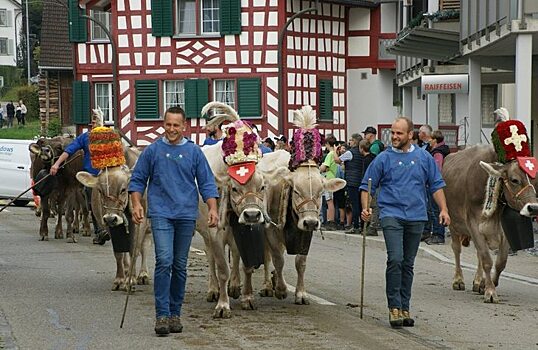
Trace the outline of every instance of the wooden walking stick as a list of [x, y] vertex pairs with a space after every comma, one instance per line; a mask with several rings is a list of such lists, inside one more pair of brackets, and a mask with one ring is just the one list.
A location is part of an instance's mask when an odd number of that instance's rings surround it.
[[[363, 237], [362, 242], [362, 256], [361, 271], [361, 275], [360, 310], [360, 319], [364, 318], [363, 317], [364, 297], [364, 284], [365, 262], [365, 258], [366, 236], [366, 232], [369, 227], [371, 221], [371, 217], [370, 220], [366, 223], [362, 232]], [[370, 177], [368, 180], [368, 189], [367, 210], [370, 211], [371, 199], [371, 194], [372, 180]]]
[[[140, 251], [141, 245], [143, 241], [145, 232], [147, 228], [147, 219], [144, 223], [136, 224], [135, 227], [135, 231], [133, 239], [134, 243], [133, 251], [133, 255], [132, 257], [128, 275], [127, 288], [128, 288], [121, 321], [120, 328], [122, 328], [124, 323], [130, 294], [132, 289], [131, 282], [134, 271], [136, 271], [136, 263], [137, 257]], [[141, 233], [142, 229], [141, 227], [143, 224], [143, 233]]]

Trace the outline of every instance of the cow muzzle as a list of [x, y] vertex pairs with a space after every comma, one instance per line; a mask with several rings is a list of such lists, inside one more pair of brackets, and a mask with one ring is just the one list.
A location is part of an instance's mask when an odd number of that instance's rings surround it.
[[522, 216], [533, 217], [538, 215], [538, 203], [528, 203], [524, 205], [525, 206], [521, 209], [520, 213]]
[[298, 221], [298, 227], [300, 230], [307, 231], [312, 231], [316, 230], [320, 228], [320, 223], [319, 219], [312, 217], [307, 217], [303, 219]]
[[255, 224], [260, 224], [264, 223], [265, 220], [262, 212], [258, 209], [246, 209], [244, 210], [243, 210], [238, 220], [240, 224], [252, 225]]
[[103, 217], [103, 219], [106, 225], [110, 227], [114, 227], [120, 225], [124, 223], [124, 221], [122, 217], [118, 215], [114, 214], [105, 214]]

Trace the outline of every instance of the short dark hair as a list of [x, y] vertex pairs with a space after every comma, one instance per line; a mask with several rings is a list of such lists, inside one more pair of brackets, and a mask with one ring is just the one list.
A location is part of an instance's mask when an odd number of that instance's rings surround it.
[[444, 141], [444, 136], [440, 130], [435, 130], [432, 134], [432, 139], [434, 139], [439, 143]]
[[365, 152], [369, 152], [371, 144], [368, 140], [364, 139], [359, 142], [359, 149], [364, 151]]
[[325, 144], [327, 144], [328, 143], [332, 148], [337, 142], [336, 138], [331, 134], [332, 135], [327, 136], [325, 140]]
[[170, 107], [165, 111], [163, 119], [166, 119], [166, 117], [168, 113], [173, 114], [178, 114], [182, 115], [183, 121], [187, 120], [186, 119], [185, 111], [179, 106], [173, 106], [171, 107]]

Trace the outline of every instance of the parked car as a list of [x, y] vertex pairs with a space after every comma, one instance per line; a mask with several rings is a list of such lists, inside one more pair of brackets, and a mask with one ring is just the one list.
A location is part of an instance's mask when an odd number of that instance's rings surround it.
[[[35, 141], [29, 140], [22, 140], [0, 139], [0, 199], [12, 199], [16, 197], [31, 186], [31, 177], [30, 172], [31, 162], [29, 149], [29, 145]], [[18, 206], [26, 206], [33, 198], [31, 189], [13, 203]]]

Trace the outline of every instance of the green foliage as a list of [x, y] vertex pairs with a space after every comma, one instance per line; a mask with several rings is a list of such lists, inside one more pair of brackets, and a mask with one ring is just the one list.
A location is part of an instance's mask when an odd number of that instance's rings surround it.
[[22, 100], [26, 106], [28, 110], [28, 112], [26, 116], [26, 120], [35, 119], [39, 119], [39, 104], [38, 87], [33, 85], [28, 86], [21, 86], [18, 90], [18, 97], [17, 101]]
[[445, 21], [443, 20], [459, 19], [460, 17], [460, 11], [458, 10], [441, 10], [430, 14], [424, 14], [424, 17], [433, 21], [434, 22]]
[[16, 139], [31, 140], [36, 138], [40, 133], [40, 120], [34, 120], [26, 123], [24, 127], [17, 126], [17, 122], [15, 119], [13, 128], [6, 128], [0, 129], [0, 139]]
[[62, 134], [62, 127], [60, 118], [56, 115], [54, 116], [50, 115], [49, 123], [46, 137], [52, 137], [57, 136]]
[[3, 96], [14, 86], [19, 85], [21, 81], [20, 76], [21, 78], [21, 70], [16, 67], [10, 66], [0, 66], [0, 76], [3, 76], [4, 80], [4, 87], [0, 88], [0, 93], [1, 99], [5, 101], [8, 100]]

